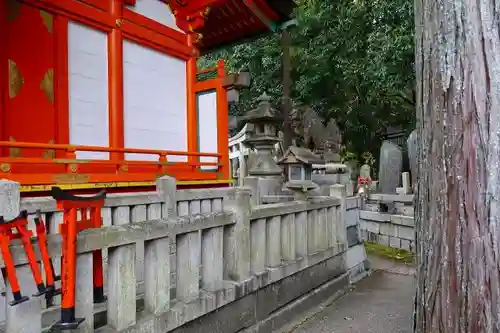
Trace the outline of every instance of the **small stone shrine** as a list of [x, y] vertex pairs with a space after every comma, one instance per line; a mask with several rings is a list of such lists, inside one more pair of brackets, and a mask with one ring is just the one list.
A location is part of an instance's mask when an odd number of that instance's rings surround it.
[[283, 157], [277, 163], [287, 168], [288, 180], [285, 187], [295, 193], [296, 198], [303, 200], [307, 199], [307, 193], [312, 190], [316, 189], [319, 186], [312, 181], [312, 164], [320, 164], [324, 162], [319, 156], [315, 154], [310, 150], [306, 148], [291, 146], [285, 153]]

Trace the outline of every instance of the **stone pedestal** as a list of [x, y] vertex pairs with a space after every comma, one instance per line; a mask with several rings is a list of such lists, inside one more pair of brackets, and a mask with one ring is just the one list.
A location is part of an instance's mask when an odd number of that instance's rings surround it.
[[302, 201], [308, 200], [307, 199], [310, 193], [310, 191], [314, 190], [318, 188], [318, 185], [314, 183], [311, 181], [290, 181], [285, 184], [285, 188], [286, 188], [293, 192], [295, 199], [295, 200]]

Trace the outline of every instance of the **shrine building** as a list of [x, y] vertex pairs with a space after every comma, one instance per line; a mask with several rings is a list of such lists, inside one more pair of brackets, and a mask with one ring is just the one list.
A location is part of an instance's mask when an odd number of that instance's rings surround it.
[[281, 24], [288, 21], [295, 4], [292, 0], [0, 0], [0, 90], [0, 178], [19, 182], [24, 196], [41, 195], [55, 185], [78, 192], [88, 192], [103, 187], [118, 192], [150, 190], [161, 175], [175, 176], [180, 187], [206, 187], [227, 186], [231, 183], [228, 144], [228, 91], [234, 88], [234, 75], [227, 74], [223, 61], [219, 60], [215, 68], [197, 69], [197, 59], [203, 53], [278, 30]]

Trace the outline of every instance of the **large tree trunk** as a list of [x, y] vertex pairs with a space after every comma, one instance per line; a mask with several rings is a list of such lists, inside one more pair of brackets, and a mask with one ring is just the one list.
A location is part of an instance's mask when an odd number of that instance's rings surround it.
[[416, 219], [418, 243], [417, 250], [418, 263], [415, 332], [424, 333], [500, 332], [500, 283], [499, 279], [500, 193], [500, 41], [499, 33], [500, 0], [415, 0], [417, 100], [417, 126], [419, 134], [418, 198], [416, 204]]

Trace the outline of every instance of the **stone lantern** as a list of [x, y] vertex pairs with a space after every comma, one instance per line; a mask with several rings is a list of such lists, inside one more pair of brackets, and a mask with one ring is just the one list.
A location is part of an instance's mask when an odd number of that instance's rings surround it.
[[281, 140], [277, 136], [277, 125], [282, 122], [280, 113], [270, 105], [270, 97], [264, 93], [258, 100], [259, 102], [257, 108], [250, 111], [243, 118], [252, 129], [246, 142], [258, 151], [254, 162], [250, 167], [248, 171], [250, 176], [264, 177], [269, 176], [282, 176], [282, 169], [276, 163], [272, 155], [274, 149], [274, 145]]
[[285, 153], [282, 159], [278, 163], [285, 166], [288, 170], [288, 181], [284, 186], [296, 194], [296, 198], [303, 200], [307, 198], [307, 193], [312, 190], [316, 189], [318, 185], [312, 181], [312, 164], [319, 165], [323, 164], [321, 157], [313, 153], [310, 149], [291, 146]]

